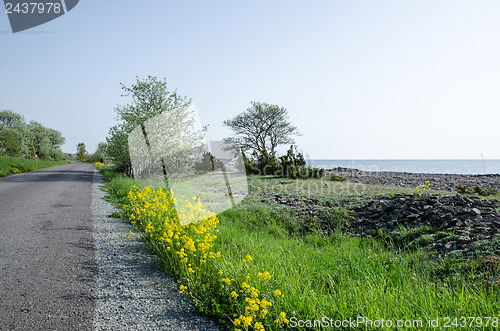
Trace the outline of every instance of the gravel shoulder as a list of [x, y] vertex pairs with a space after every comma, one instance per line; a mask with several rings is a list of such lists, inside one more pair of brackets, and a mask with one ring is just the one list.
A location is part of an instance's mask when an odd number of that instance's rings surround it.
[[95, 171], [92, 192], [93, 233], [95, 246], [95, 256], [97, 268], [97, 288], [95, 292], [96, 298], [94, 325], [94, 330], [219, 330], [217, 324], [212, 320], [206, 317], [196, 315], [194, 309], [188, 299], [183, 295], [178, 293], [178, 286], [174, 279], [168, 278], [160, 268], [159, 260], [154, 256], [148, 253], [144, 244], [137, 233], [130, 237], [126, 236], [133, 229], [130, 223], [122, 219], [109, 217], [116, 209], [112, 204], [104, 200], [105, 194], [100, 188], [104, 183], [99, 172]]

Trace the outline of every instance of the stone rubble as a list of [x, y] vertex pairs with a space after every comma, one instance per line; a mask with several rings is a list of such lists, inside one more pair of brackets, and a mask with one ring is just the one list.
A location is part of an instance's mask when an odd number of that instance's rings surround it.
[[[463, 195], [447, 196], [437, 196], [425, 195], [421, 197], [409, 194], [399, 194], [392, 198], [384, 197], [375, 198], [362, 207], [354, 208], [357, 216], [351, 220], [350, 233], [363, 236], [379, 233], [390, 235], [396, 232], [403, 233], [414, 230], [417, 242], [434, 250], [440, 255], [448, 256], [452, 251], [454, 255], [464, 257], [472, 257], [475, 253], [500, 256], [500, 212], [498, 200], [481, 199], [477, 197]], [[426, 239], [422, 240], [423, 235], [427, 235]]]
[[457, 191], [456, 186], [461, 183], [468, 187], [473, 187], [477, 185], [485, 189], [494, 189], [500, 191], [500, 174], [471, 175], [453, 174], [433, 174], [417, 173], [395, 172], [382, 172], [364, 171], [355, 169], [338, 167], [333, 169], [325, 170], [325, 177], [327, 178], [334, 174], [341, 176], [346, 177], [348, 182], [378, 185], [391, 185], [401, 187], [407, 187], [414, 188], [422, 184], [426, 181], [429, 181], [431, 185], [430, 188], [436, 190]]

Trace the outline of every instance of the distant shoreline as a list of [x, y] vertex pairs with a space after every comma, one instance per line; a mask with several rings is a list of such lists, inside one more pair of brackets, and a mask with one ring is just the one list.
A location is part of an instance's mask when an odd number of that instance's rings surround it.
[[342, 168], [371, 172], [401, 172], [410, 173], [433, 174], [458, 174], [462, 175], [485, 174], [500, 174], [500, 160], [486, 159], [478, 159], [472, 160], [469, 160], [310, 160], [309, 162], [312, 167], [327, 169]]

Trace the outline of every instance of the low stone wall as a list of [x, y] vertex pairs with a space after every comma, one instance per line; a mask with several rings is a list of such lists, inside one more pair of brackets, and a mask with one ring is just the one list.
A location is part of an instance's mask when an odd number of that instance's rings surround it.
[[[423, 196], [419, 198], [412, 195], [397, 195], [393, 198], [383, 197], [377, 198], [369, 202], [365, 206], [354, 209], [357, 215], [351, 222], [350, 230], [353, 234], [362, 236], [374, 234], [381, 231], [391, 237], [397, 239], [396, 231], [401, 237], [405, 233], [410, 245], [412, 240], [417, 244], [434, 249], [438, 254], [447, 256], [451, 253], [456, 256], [467, 257], [482, 255], [500, 256], [500, 220], [499, 201], [462, 195], [448, 196]], [[414, 231], [414, 239], [410, 232]]]

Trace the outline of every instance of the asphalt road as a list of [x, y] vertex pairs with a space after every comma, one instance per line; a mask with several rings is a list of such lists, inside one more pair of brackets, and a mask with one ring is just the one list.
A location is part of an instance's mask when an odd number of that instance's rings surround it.
[[96, 271], [92, 230], [91, 193], [93, 178], [93, 167], [89, 164], [74, 163], [11, 176], [0, 179], [0, 330], [83, 330], [92, 329], [95, 302], [94, 295]]

